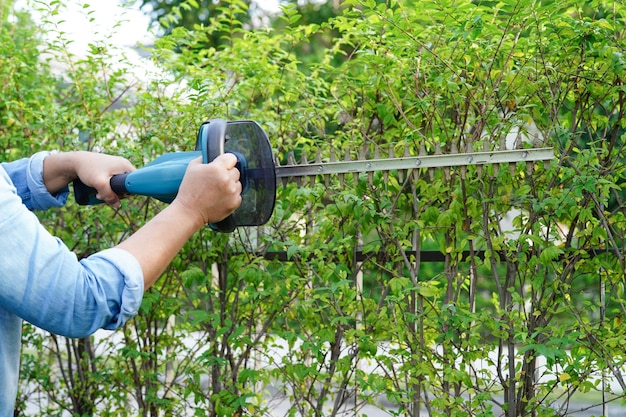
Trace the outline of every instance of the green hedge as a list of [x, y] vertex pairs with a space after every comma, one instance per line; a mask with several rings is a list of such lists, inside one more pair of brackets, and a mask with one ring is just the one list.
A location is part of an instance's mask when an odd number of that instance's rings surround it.
[[[519, 147], [554, 147], [556, 158], [550, 162], [350, 176], [280, 186], [275, 213], [268, 225], [224, 235], [204, 229], [189, 242], [156, 286], [146, 294], [139, 316], [124, 328], [107, 336], [70, 341], [25, 327], [19, 409], [28, 401], [39, 411], [20, 415], [192, 415], [197, 416], [270, 415], [281, 400], [287, 415], [330, 416], [369, 405], [399, 416], [418, 416], [426, 410], [433, 416], [554, 416], [573, 412], [576, 399], [594, 403], [623, 398], [624, 324], [624, 218], [622, 204], [625, 88], [625, 7], [618, 2], [592, 1], [346, 1], [328, 23], [299, 25], [295, 7], [284, 7], [281, 30], [249, 30], [234, 18], [246, 5], [232, 0], [210, 26], [188, 30], [177, 28], [156, 43], [151, 56], [164, 75], [155, 79], [133, 79], [131, 63], [115, 58], [115, 47], [103, 41], [79, 56], [68, 54], [62, 33], [42, 45], [42, 30], [22, 14], [6, 19], [2, 25], [0, 143], [3, 161], [44, 149], [90, 149], [124, 155], [140, 167], [164, 152], [193, 149], [199, 123], [214, 117], [256, 120], [267, 130], [279, 161], [339, 157], [355, 158], [497, 150], [520, 135]], [[42, 221], [81, 257], [118, 243], [161, 208], [161, 203], [133, 196], [118, 210], [69, 204], [63, 210], [42, 215]], [[308, 42], [328, 33], [337, 34], [317, 60], [305, 55]], [[68, 68], [62, 77], [54, 75], [36, 47], [40, 46]], [[419, 255], [424, 250], [440, 251], [445, 262], [425, 263]], [[206, 39], [216, 32], [227, 34], [223, 46], [206, 49]], [[503, 229], [501, 219], [508, 213], [514, 217], [511, 229]], [[52, 2], [50, 20], [58, 18], [59, 3]]]

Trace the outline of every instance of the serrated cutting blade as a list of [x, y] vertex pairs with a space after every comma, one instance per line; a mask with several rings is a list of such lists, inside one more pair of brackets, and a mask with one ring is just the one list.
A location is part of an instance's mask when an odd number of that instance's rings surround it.
[[530, 149], [509, 150], [467, 153], [402, 157], [381, 159], [345, 161], [336, 161], [317, 163], [285, 165], [275, 167], [276, 178], [293, 178], [309, 176], [358, 173], [381, 171], [388, 171], [424, 168], [450, 167], [521, 162], [546, 161], [554, 159], [554, 152], [552, 148], [534, 148]]

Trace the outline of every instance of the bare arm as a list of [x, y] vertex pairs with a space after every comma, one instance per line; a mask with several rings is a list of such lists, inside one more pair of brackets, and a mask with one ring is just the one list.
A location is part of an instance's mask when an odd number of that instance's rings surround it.
[[234, 167], [237, 161], [235, 155], [225, 153], [209, 164], [201, 164], [201, 157], [190, 163], [175, 200], [129, 238], [116, 247], [129, 251], [139, 262], [143, 271], [145, 289], [149, 288], [158, 278], [190, 237], [206, 224], [219, 221], [231, 214], [241, 203], [241, 184], [239, 180], [239, 171]]
[[[226, 154], [218, 157], [211, 164], [202, 164], [200, 156], [189, 164], [175, 200], [140, 229], [117, 246], [133, 255], [138, 260], [143, 272], [145, 289], [150, 288], [190, 237], [204, 225], [222, 220], [234, 211], [241, 203], [241, 184], [239, 180], [239, 172], [235, 167], [237, 160], [233, 154]], [[119, 197], [110, 188], [110, 178], [116, 174], [133, 171], [134, 167], [124, 158], [89, 152], [67, 152], [49, 155], [44, 161], [44, 182], [48, 191], [52, 194], [56, 193], [76, 178], [80, 178], [83, 183], [98, 190], [98, 198], [113, 206], [119, 205]]]

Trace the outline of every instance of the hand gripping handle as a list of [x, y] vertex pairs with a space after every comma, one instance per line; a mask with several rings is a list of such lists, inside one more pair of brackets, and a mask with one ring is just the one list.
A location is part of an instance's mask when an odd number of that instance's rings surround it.
[[[224, 153], [224, 147], [227, 123], [224, 119], [214, 119], [203, 124], [199, 130], [197, 146], [202, 151], [203, 163], [210, 163], [216, 158]], [[237, 225], [232, 214], [219, 222], [208, 224], [212, 229], [224, 233], [231, 233], [236, 229]], [[236, 155], [238, 160], [237, 167], [242, 175], [243, 167], [239, 155]]]
[[[95, 188], [86, 185], [79, 179], [75, 179], [73, 183], [74, 194], [76, 202], [80, 205], [91, 205], [104, 203], [103, 201], [96, 198], [97, 192]], [[113, 175], [110, 180], [110, 185], [112, 189], [120, 198], [124, 198], [128, 193], [126, 187], [126, 178], [128, 173]]]

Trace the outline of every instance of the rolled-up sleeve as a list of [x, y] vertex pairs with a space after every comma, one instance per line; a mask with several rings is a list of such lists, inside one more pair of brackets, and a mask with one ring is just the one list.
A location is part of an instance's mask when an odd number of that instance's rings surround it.
[[[111, 248], [98, 253], [81, 261], [85, 274], [85, 281], [94, 280], [85, 286], [84, 297], [91, 297], [98, 298], [99, 302], [95, 303], [96, 306], [102, 306], [103, 311], [95, 313], [108, 319], [98, 324], [98, 328], [113, 330], [119, 327], [135, 315], [140, 307], [144, 290], [143, 276], [141, 268], [137, 260], [129, 253], [124, 250], [116, 248]], [[107, 294], [116, 294], [112, 300]], [[106, 279], [106, 277], [120, 277], [117, 279]]]
[[[84, 337], [101, 328], [116, 329], [137, 313], [143, 294], [143, 274], [138, 261], [128, 252], [115, 248], [106, 250], [79, 261], [63, 242], [46, 231], [35, 215], [26, 208], [6, 172], [0, 167], [0, 264], [0, 306], [39, 327], [54, 333], [70, 337]], [[34, 207], [38, 207], [39, 196], [34, 195], [31, 188], [30, 198]]]
[[49, 193], [45, 186], [43, 178], [43, 161], [51, 153], [45, 151], [37, 153], [30, 157], [7, 163], [3, 163], [2, 166], [8, 175], [23, 203], [30, 210], [44, 210], [55, 207], [60, 207], [66, 203], [69, 193], [69, 187], [65, 187], [59, 192], [53, 195]]

